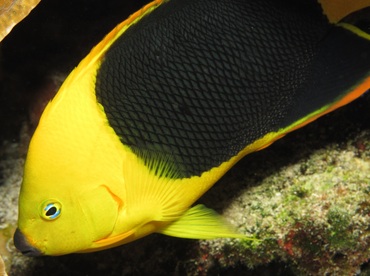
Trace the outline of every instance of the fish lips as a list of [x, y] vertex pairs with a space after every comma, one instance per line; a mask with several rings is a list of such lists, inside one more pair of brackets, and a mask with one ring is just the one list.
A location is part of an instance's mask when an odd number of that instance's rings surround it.
[[14, 242], [15, 247], [24, 255], [27, 256], [35, 257], [43, 255], [41, 251], [35, 248], [31, 245], [29, 243], [21, 231], [17, 228], [14, 234], [13, 240]]

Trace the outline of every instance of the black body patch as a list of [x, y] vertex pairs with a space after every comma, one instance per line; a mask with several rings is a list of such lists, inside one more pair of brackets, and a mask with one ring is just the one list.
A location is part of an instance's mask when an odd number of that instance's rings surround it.
[[[137, 153], [154, 159], [162, 156], [175, 165], [180, 177], [189, 177], [209, 170], [236, 155], [249, 144], [266, 134], [291, 124], [301, 117], [332, 101], [334, 96], [315, 97], [326, 93], [311, 89], [310, 85], [320, 42], [331, 27], [314, 1], [280, 0], [169, 0], [129, 28], [112, 46], [107, 52], [97, 75], [96, 92], [98, 100], [103, 106], [109, 122], [123, 143]], [[320, 98], [319, 104], [316, 100], [305, 105], [306, 98]], [[306, 91], [316, 94], [309, 96]]]

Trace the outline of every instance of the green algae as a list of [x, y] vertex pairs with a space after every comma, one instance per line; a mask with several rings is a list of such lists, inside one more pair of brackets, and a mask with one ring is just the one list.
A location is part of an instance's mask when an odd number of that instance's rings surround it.
[[356, 245], [356, 241], [358, 237], [355, 236], [351, 228], [350, 229], [351, 223], [351, 219], [352, 215], [345, 209], [335, 206], [330, 208], [327, 214], [327, 222], [329, 223], [328, 230], [328, 243], [334, 248], [339, 251], [343, 250], [347, 250], [352, 248]]
[[[254, 267], [269, 262], [283, 260], [290, 263], [296, 274], [309, 275], [319, 275], [335, 273], [342, 271], [346, 275], [358, 273], [363, 262], [370, 258], [369, 248], [370, 244], [370, 211], [369, 180], [370, 160], [367, 152], [368, 144], [359, 151], [356, 142], [349, 141], [344, 144], [333, 143], [310, 153], [307, 157], [286, 165], [261, 180], [260, 184], [252, 187], [239, 195], [224, 211], [224, 215], [238, 226], [240, 230], [247, 234], [256, 234], [260, 240], [258, 246], [252, 247], [249, 243], [240, 242], [235, 244], [234, 248], [238, 253], [239, 261], [250, 267]], [[218, 250], [214, 250], [215, 241], [208, 241], [210, 250], [216, 255], [222, 252], [222, 247], [225, 242], [221, 240], [216, 242]], [[363, 131], [354, 136], [354, 140], [370, 141], [370, 131]], [[243, 224], [236, 222], [242, 220]]]

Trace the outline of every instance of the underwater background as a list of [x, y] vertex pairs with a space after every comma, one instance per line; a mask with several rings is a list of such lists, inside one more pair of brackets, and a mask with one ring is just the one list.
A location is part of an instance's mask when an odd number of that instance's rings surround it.
[[12, 243], [12, 235], [16, 227], [18, 194], [22, 177], [23, 164], [29, 140], [45, 105], [55, 93], [66, 76], [102, 37], [119, 22], [148, 1], [55, 0], [41, 2], [26, 19], [19, 23], [1, 43], [0, 74], [0, 254], [3, 258], [9, 275], [94, 275], [98, 273], [106, 275], [275, 275], [370, 275], [368, 260], [370, 255], [370, 94], [366, 93], [356, 101], [283, 138], [264, 150], [247, 156], [234, 167], [209, 191], [198, 201], [220, 213], [243, 233], [249, 231], [258, 233], [259, 242], [249, 242], [227, 239], [204, 241], [186, 240], [157, 235], [153, 235], [123, 246], [96, 253], [70, 255], [59, 257], [28, 258], [17, 252]]

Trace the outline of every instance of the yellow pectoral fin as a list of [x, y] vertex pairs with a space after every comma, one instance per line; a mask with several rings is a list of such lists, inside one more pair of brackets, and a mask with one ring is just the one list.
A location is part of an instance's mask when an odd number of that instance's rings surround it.
[[194, 239], [202, 239], [225, 238], [230, 238], [253, 239], [242, 234], [238, 234], [233, 228], [233, 227], [223, 220], [222, 217], [212, 210], [207, 208], [202, 205], [196, 205], [190, 209], [185, 212], [179, 219], [165, 227], [157, 230], [157, 232], [167, 235], [176, 237]]
[[188, 209], [193, 202], [186, 199], [187, 193], [190, 193], [186, 180], [178, 179], [174, 176], [176, 173], [171, 162], [165, 158], [161, 157], [154, 159], [146, 159], [146, 156], [138, 156], [128, 150], [124, 164], [130, 164], [123, 167], [123, 174], [125, 181], [126, 196], [124, 201], [127, 207], [127, 211], [124, 216], [121, 216], [118, 225], [131, 225], [135, 227], [146, 224], [153, 221], [157, 221], [166, 222], [175, 220], [180, 217], [183, 212]]
[[104, 247], [112, 245], [113, 246], [119, 242], [125, 239], [133, 234], [136, 231], [132, 230], [112, 237], [110, 237], [95, 241], [94, 244], [98, 245], [100, 247]]
[[135, 235], [135, 230], [131, 230], [114, 236], [101, 239], [93, 242], [90, 248], [76, 252], [77, 253], [88, 253], [102, 250], [114, 247], [131, 241], [135, 239], [134, 238], [130, 238]]

